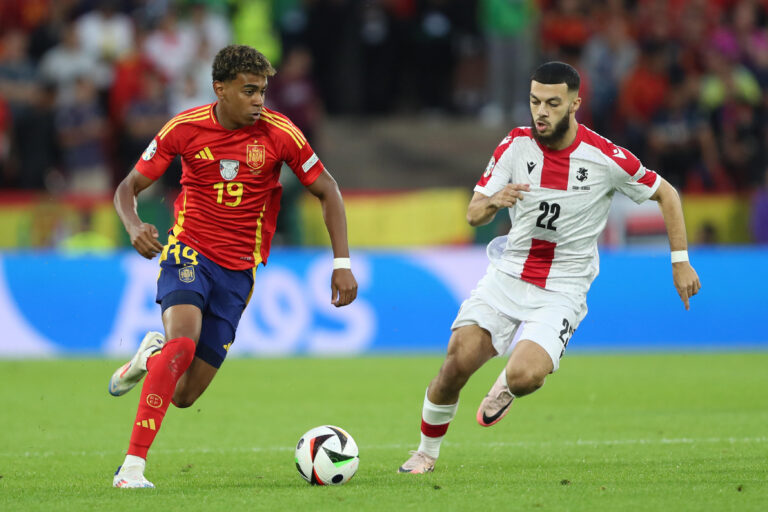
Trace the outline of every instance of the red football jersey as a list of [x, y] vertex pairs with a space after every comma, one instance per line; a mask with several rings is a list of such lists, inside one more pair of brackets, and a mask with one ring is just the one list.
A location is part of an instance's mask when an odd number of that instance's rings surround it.
[[312, 184], [323, 171], [324, 167], [299, 129], [280, 113], [263, 107], [260, 118], [254, 125], [231, 130], [222, 127], [216, 118], [214, 103], [185, 111], [172, 118], [155, 137], [136, 164], [136, 170], [153, 181], [161, 177], [176, 154], [181, 155], [182, 166], [181, 191], [174, 204], [175, 223], [172, 229], [173, 236], [222, 266], [234, 270], [249, 269], [261, 263], [266, 263], [280, 205], [282, 187], [278, 180], [283, 162], [287, 163], [304, 186]]

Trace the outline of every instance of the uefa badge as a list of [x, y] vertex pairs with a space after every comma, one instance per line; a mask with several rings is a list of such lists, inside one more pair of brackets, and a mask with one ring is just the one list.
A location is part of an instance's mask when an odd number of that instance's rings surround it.
[[220, 173], [223, 179], [228, 180], [232, 180], [237, 175], [239, 168], [239, 161], [235, 160], [222, 159], [220, 162]]
[[264, 165], [265, 159], [265, 155], [266, 151], [264, 145], [256, 144], [247, 145], [246, 163], [249, 167], [254, 170], [260, 169]]
[[149, 161], [155, 154], [157, 149], [157, 144], [156, 139], [153, 139], [145, 150], [142, 155], [142, 159], [145, 161]]
[[496, 162], [495, 157], [492, 157], [489, 162], [482, 176], [486, 178], [490, 176], [495, 166]]

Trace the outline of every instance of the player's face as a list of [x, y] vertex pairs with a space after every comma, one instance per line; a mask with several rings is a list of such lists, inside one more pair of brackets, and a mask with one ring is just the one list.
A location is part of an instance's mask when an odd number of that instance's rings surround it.
[[224, 126], [228, 124], [237, 128], [254, 124], [260, 117], [261, 111], [264, 105], [266, 91], [268, 82], [266, 76], [247, 73], [240, 73], [234, 80], [223, 82], [214, 82], [214, 90], [218, 98], [221, 109], [219, 114], [226, 119], [220, 120]]
[[578, 99], [575, 92], [570, 94], [565, 83], [557, 84], [543, 84], [536, 81], [531, 81], [530, 103], [533, 133], [536, 139], [546, 145], [554, 145], [564, 137], [569, 128], [571, 114], [575, 112]]

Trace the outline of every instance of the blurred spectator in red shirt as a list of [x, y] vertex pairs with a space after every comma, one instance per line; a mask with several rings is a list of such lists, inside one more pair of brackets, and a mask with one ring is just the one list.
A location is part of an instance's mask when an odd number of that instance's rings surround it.
[[580, 48], [585, 45], [590, 35], [589, 21], [581, 0], [557, 0], [555, 7], [544, 11], [542, 17], [541, 30], [542, 50], [548, 59], [555, 55], [560, 47], [567, 46]]

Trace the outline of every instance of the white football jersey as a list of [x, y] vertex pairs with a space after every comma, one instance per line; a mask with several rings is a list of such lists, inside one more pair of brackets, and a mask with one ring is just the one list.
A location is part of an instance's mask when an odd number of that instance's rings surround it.
[[496, 149], [483, 175], [473, 190], [490, 197], [509, 184], [529, 184], [530, 188], [509, 212], [513, 222], [508, 235], [492, 241], [488, 248], [489, 258], [500, 270], [548, 290], [585, 294], [599, 271], [597, 240], [605, 226], [613, 194], [618, 190], [639, 204], [651, 197], [662, 181], [658, 174], [645, 168], [634, 155], [580, 124], [574, 142], [565, 149], [553, 151], [538, 143], [533, 137], [529, 127], [514, 128]]

